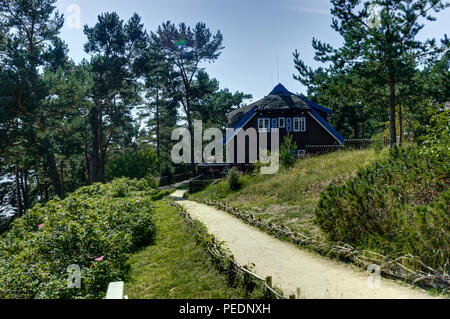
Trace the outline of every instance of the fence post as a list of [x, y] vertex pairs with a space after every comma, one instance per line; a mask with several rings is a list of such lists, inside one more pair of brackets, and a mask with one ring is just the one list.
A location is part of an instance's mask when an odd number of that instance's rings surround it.
[[269, 287], [272, 288], [272, 278], [273, 277], [269, 276], [267, 277], [266, 278], [266, 282]]

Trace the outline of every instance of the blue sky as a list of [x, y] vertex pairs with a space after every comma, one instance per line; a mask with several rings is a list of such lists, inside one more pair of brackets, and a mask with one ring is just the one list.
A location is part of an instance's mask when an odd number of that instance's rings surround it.
[[[224, 37], [224, 51], [216, 62], [205, 66], [208, 73], [219, 80], [222, 88], [228, 87], [233, 92], [237, 90], [252, 94], [255, 101], [267, 95], [278, 82], [278, 68], [279, 70], [279, 81], [292, 91], [306, 94], [305, 88], [291, 76], [295, 72], [292, 53], [295, 49], [299, 50], [303, 59], [311, 66], [319, 65], [313, 60], [314, 52], [311, 46], [311, 41], [314, 37], [338, 47], [342, 43], [339, 35], [331, 29], [330, 1], [326, 0], [122, 0], [61, 0], [57, 2], [58, 10], [68, 18], [68, 9], [71, 4], [79, 5], [81, 12], [81, 25], [87, 24], [91, 26], [95, 24], [100, 13], [116, 11], [122, 19], [128, 19], [135, 11], [141, 16], [147, 30], [154, 30], [163, 22], [170, 20], [175, 23], [185, 22], [191, 26], [202, 20], [214, 32], [219, 29]], [[85, 56], [83, 45], [86, 41], [82, 28], [71, 28], [67, 22], [61, 32], [61, 37], [68, 43], [71, 57], [78, 63]], [[450, 34], [450, 9], [436, 15], [438, 21], [427, 23], [420, 35], [420, 39], [433, 38], [441, 39], [445, 33]]]

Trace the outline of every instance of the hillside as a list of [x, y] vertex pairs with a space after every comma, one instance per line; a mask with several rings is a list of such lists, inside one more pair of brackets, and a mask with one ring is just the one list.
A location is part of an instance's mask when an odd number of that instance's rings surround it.
[[213, 194], [210, 187], [199, 193], [191, 195], [193, 199], [218, 199], [231, 205], [244, 210], [252, 211], [256, 217], [278, 224], [284, 224], [294, 231], [298, 231], [310, 235], [322, 235], [319, 227], [314, 224], [314, 212], [322, 192], [331, 184], [339, 185], [357, 174], [358, 170], [385, 156], [385, 152], [377, 153], [373, 150], [351, 150], [337, 152], [316, 157], [311, 157], [297, 162], [292, 169], [280, 169], [280, 173], [273, 175], [260, 175], [252, 176], [246, 175], [239, 178], [242, 188], [238, 191], [231, 191], [226, 180], [219, 184], [219, 193], [216, 192], [216, 186]]

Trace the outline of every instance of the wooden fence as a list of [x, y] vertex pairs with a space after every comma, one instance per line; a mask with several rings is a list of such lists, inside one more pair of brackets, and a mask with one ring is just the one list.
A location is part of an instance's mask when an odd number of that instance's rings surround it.
[[171, 184], [174, 183], [180, 182], [188, 178], [188, 174], [185, 173], [181, 174], [173, 175], [172, 178], [165, 176], [157, 178], [157, 179], [159, 182], [159, 186], [166, 186]]
[[[268, 233], [278, 238], [288, 240], [299, 246], [311, 249], [323, 255], [340, 259], [347, 262], [351, 262], [367, 270], [369, 266], [376, 265], [380, 267], [380, 273], [388, 278], [396, 279], [400, 279], [412, 284], [416, 284], [423, 287], [439, 288], [448, 292], [450, 285], [450, 275], [436, 270], [421, 262], [417, 257], [410, 255], [401, 256], [395, 259], [391, 259], [378, 253], [366, 250], [361, 251], [345, 243], [335, 243], [323, 241], [316, 237], [307, 236], [298, 232], [294, 232], [284, 225], [278, 225], [255, 218], [253, 214], [236, 208], [225, 203], [213, 200], [206, 200], [202, 202], [227, 212], [249, 224], [255, 226]], [[408, 265], [415, 265], [415, 269], [411, 269]]]
[[206, 188], [207, 186], [208, 185], [214, 181], [215, 180], [211, 178], [206, 176], [203, 174], [202, 174], [198, 176], [191, 179], [190, 178], [189, 185], [189, 193], [192, 194], [196, 192], [198, 192]]
[[384, 138], [382, 139], [345, 139], [344, 144], [340, 145], [309, 145], [305, 146], [307, 155], [318, 155], [333, 152], [339, 150], [349, 149], [353, 149], [358, 150], [367, 149], [373, 146], [378, 143], [381, 147], [385, 147], [389, 146], [389, 138]]

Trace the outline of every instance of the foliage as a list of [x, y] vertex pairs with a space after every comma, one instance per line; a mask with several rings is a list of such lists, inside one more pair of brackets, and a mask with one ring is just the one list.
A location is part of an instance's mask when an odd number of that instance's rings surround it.
[[[128, 270], [126, 262], [130, 253], [152, 242], [155, 234], [155, 228], [152, 215], [153, 209], [152, 196], [157, 195], [153, 181], [118, 179], [109, 184], [97, 184], [81, 188], [68, 196], [64, 200], [54, 199], [44, 205], [37, 205], [31, 209], [22, 217], [15, 220], [10, 229], [0, 240], [0, 298], [102, 298], [109, 282], [123, 279]], [[68, 274], [67, 269], [72, 263], [81, 267], [81, 289], [71, 289], [67, 287]], [[103, 260], [95, 260], [101, 256]]]
[[295, 163], [297, 152], [298, 147], [296, 143], [292, 140], [293, 136], [289, 133], [288, 135], [284, 137], [283, 142], [280, 147], [280, 152], [279, 150], [280, 156], [280, 161], [284, 167], [292, 167]]
[[[434, 69], [442, 55], [448, 54], [449, 40], [445, 37], [439, 46], [434, 39], [424, 41], [418, 40], [418, 35], [423, 28], [422, 19], [430, 21], [436, 20], [431, 11], [438, 12], [447, 8], [450, 4], [441, 0], [395, 0], [385, 1], [375, 0], [362, 2], [357, 0], [331, 0], [333, 20], [331, 27], [343, 38], [343, 44], [339, 49], [313, 38], [312, 44], [316, 52], [314, 59], [324, 64], [315, 70], [307, 66], [301, 58], [298, 51], [294, 51], [294, 61], [298, 74], [293, 77], [308, 87], [308, 93], [321, 102], [336, 108], [338, 112], [332, 119], [341, 128], [343, 119], [347, 129], [353, 129], [354, 137], [365, 136], [364, 132], [368, 128], [372, 131], [370, 135], [376, 133], [378, 124], [368, 120], [376, 115], [380, 123], [389, 115], [390, 146], [396, 143], [396, 109], [403, 104], [412, 105], [416, 99], [428, 98], [427, 93], [443, 92], [448, 97], [445, 81], [438, 82], [433, 79], [428, 81], [439, 88], [431, 90], [422, 90], [428, 86], [427, 81], [417, 81], [414, 76], [420, 72], [420, 65], [427, 61], [431, 61], [422, 78], [429, 77], [429, 70], [440, 79], [448, 78], [448, 68], [445, 70], [445, 63], [441, 63], [441, 67]], [[403, 137], [403, 111], [399, 109], [400, 141]]]
[[320, 193], [326, 189], [329, 184], [333, 183], [338, 185], [355, 176], [358, 170], [385, 156], [386, 151], [377, 154], [372, 150], [346, 150], [318, 156], [306, 158], [296, 162], [292, 168], [284, 169], [273, 175], [240, 175], [239, 182], [242, 186], [239, 191], [233, 191], [229, 189], [227, 180], [219, 183], [217, 188], [214, 184], [213, 191], [210, 186], [203, 191], [189, 196], [200, 201], [211, 200], [219, 200], [238, 208], [251, 212], [255, 217], [270, 222], [287, 225], [289, 229], [310, 235], [321, 236], [321, 229], [313, 223], [314, 219], [314, 211], [319, 200]]
[[220, 90], [219, 83], [217, 79], [212, 78], [203, 70], [197, 73], [196, 80], [192, 86], [193, 113], [196, 118], [201, 120], [205, 126], [223, 128], [225, 128], [228, 121], [227, 116], [234, 108], [242, 106], [244, 100], [252, 98], [253, 95], [245, 94], [239, 91], [233, 94], [227, 89]]
[[88, 40], [84, 47], [86, 53], [91, 54], [90, 69], [94, 79], [91, 94], [93, 104], [89, 111], [89, 120], [92, 133], [91, 137], [90, 168], [90, 183], [105, 181], [105, 166], [109, 148], [113, 140], [128, 135], [127, 132], [135, 130], [131, 113], [131, 107], [141, 102], [138, 80], [141, 74], [138, 68], [138, 61], [148, 44], [148, 37], [139, 15], [135, 14], [125, 23], [119, 17], [117, 13], [112, 13], [105, 13], [98, 16], [98, 22], [92, 27], [84, 26], [84, 32]]
[[173, 166], [173, 165], [169, 164], [171, 163], [166, 161], [162, 163], [161, 162], [160, 175], [160, 176], [165, 177], [167, 177], [169, 185], [170, 183], [171, 185], [174, 181], [174, 174], [175, 170]]
[[340, 186], [330, 185], [326, 191], [322, 193], [316, 212], [316, 220], [332, 241], [341, 241], [360, 247], [382, 251], [393, 256], [404, 255], [409, 253], [419, 257], [425, 264], [443, 270], [448, 264], [450, 233], [448, 190], [450, 176], [447, 163], [439, 161], [421, 153], [415, 146], [407, 149], [393, 148], [388, 158], [358, 172], [357, 177]]
[[450, 157], [450, 109], [441, 109], [435, 106], [430, 106], [428, 111], [430, 119], [429, 124], [425, 125], [426, 134], [423, 135], [418, 138], [423, 148], [422, 151], [425, 155], [435, 158], [448, 164], [448, 160]]
[[125, 153], [114, 159], [109, 161], [106, 168], [107, 170], [107, 179], [111, 180], [115, 178], [119, 178], [124, 177], [132, 179], [140, 179], [144, 178], [148, 176], [154, 176], [158, 174], [158, 160], [155, 151], [152, 149], [146, 152], [141, 152]]
[[[149, 56], [150, 68], [156, 65], [155, 72], [162, 73], [163, 85], [167, 88], [171, 95], [175, 96], [180, 103], [187, 122], [188, 130], [193, 138], [193, 130], [194, 108], [192, 101], [194, 97], [193, 84], [196, 76], [201, 69], [200, 64], [207, 62], [213, 62], [219, 58], [223, 48], [222, 44], [223, 37], [219, 30], [214, 36], [204, 23], [198, 23], [192, 28], [184, 23], [180, 23], [178, 27], [169, 20], [157, 28], [157, 31], [151, 33], [151, 44], [147, 51], [147, 56]], [[193, 178], [195, 174], [194, 146], [191, 142], [191, 173]]]
[[241, 188], [241, 184], [239, 181], [239, 173], [236, 167], [232, 167], [234, 168], [229, 169], [227, 173], [227, 177], [226, 177], [230, 190], [231, 190], [235, 191], [240, 189]]
[[234, 298], [239, 299], [245, 297], [244, 290], [239, 287], [230, 287], [226, 276], [216, 270], [205, 248], [197, 242], [195, 234], [205, 232], [204, 227], [200, 222], [194, 223], [193, 228], [188, 227], [185, 221], [175, 209], [164, 201], [155, 202], [154, 220], [158, 230], [155, 240], [155, 244], [147, 247], [130, 258], [130, 275], [125, 284], [125, 294], [131, 299], [153, 299], [157, 298], [172, 299], [191, 299]]

